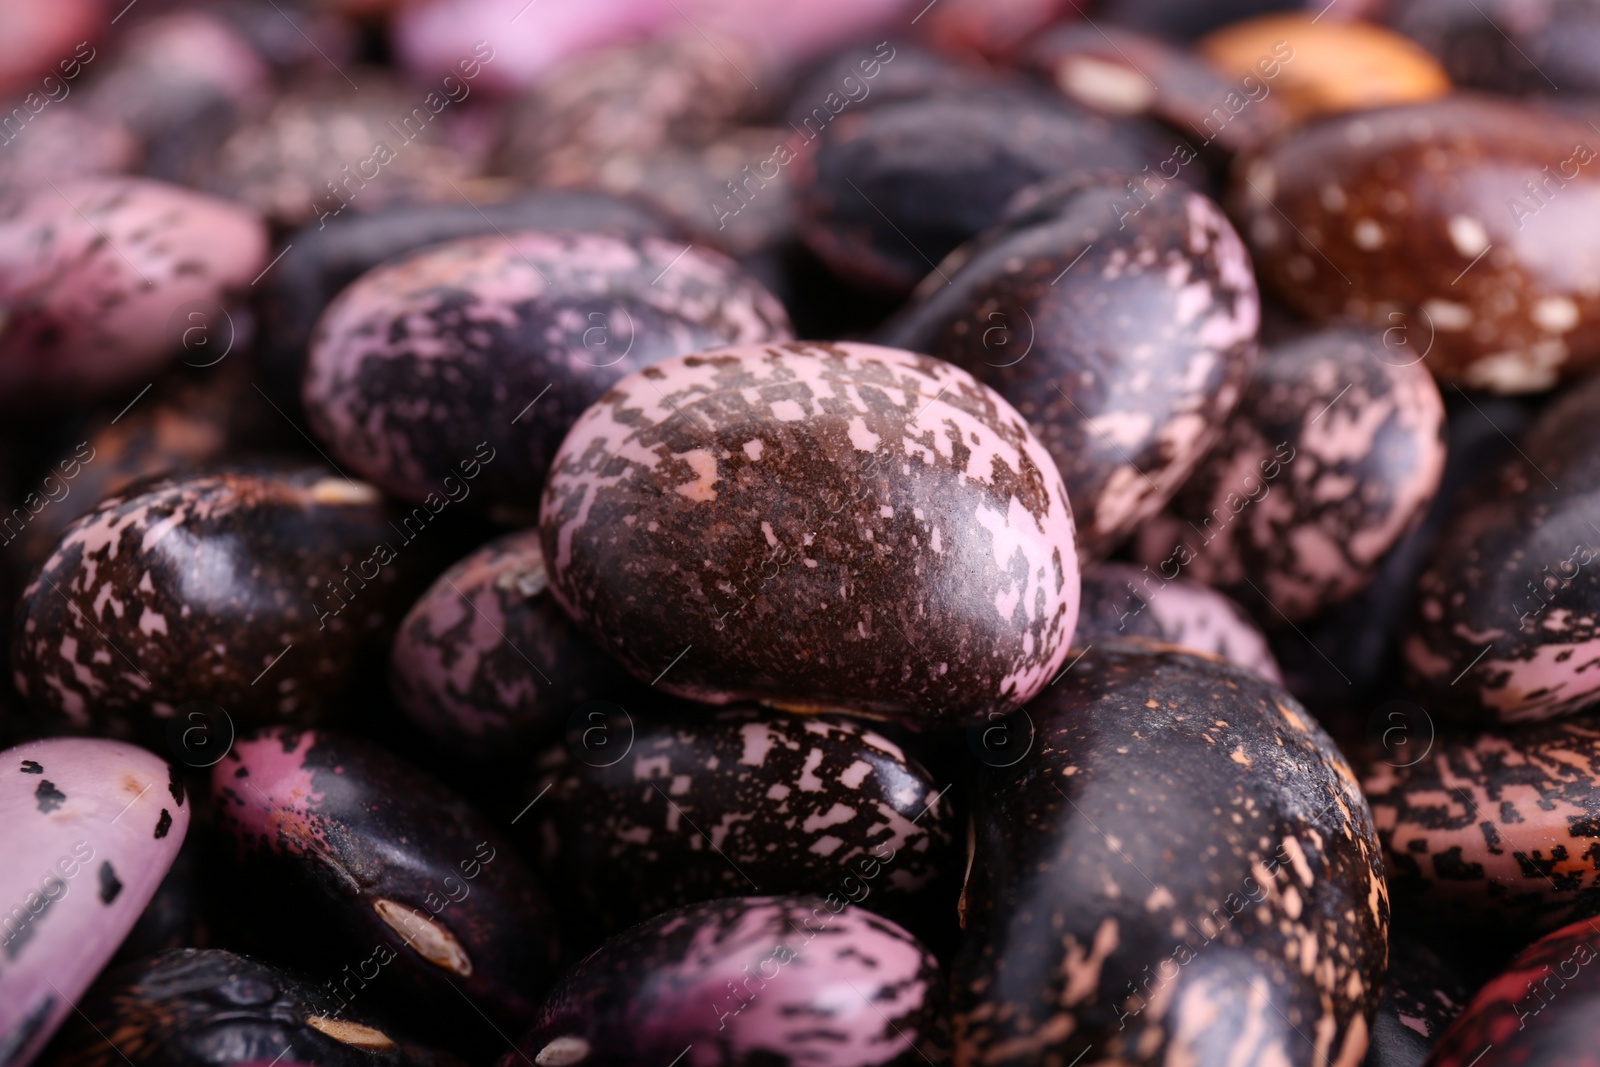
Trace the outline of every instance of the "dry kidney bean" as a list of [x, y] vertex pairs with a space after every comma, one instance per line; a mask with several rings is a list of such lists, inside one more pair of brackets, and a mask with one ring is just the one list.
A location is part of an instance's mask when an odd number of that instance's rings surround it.
[[444, 572], [407, 613], [394, 642], [390, 676], [397, 702], [437, 742], [480, 759], [500, 759], [513, 752], [526, 760], [535, 744], [558, 733], [575, 709], [604, 696], [628, 700], [644, 688], [619, 675], [613, 661], [577, 630], [553, 597], [537, 530], [510, 533], [485, 545]]
[[1563, 0], [1527, 5], [1511, 0], [1388, 0], [1379, 7], [1383, 21], [1436, 54], [1457, 83], [1473, 88], [1515, 94], [1577, 93], [1593, 94], [1600, 86], [1594, 66], [1584, 61], [1600, 39], [1600, 14], [1584, 0]]
[[1514, 731], [1499, 729], [1470, 736], [1441, 737], [1426, 758], [1375, 760], [1362, 781], [1386, 850], [1386, 867], [1396, 895], [1437, 919], [1492, 918], [1497, 927], [1531, 935], [1593, 913], [1600, 889], [1592, 864], [1600, 843], [1600, 732], [1592, 715]]
[[160, 758], [133, 746], [102, 739], [53, 739], [31, 742], [0, 752], [0, 817], [5, 827], [6, 862], [0, 876], [0, 991], [0, 1045], [14, 1062], [28, 1062], [44, 1045], [53, 1029], [74, 1013], [72, 1007], [136, 922], [183, 843], [192, 812], [184, 787]]
[[[908, 903], [953, 887], [957, 869], [955, 810], [944, 794], [952, 783], [940, 783], [898, 744], [852, 720], [829, 716], [802, 717], [747, 707], [707, 717], [701, 712], [638, 721], [630, 749], [613, 763], [603, 748], [579, 753], [557, 745], [541, 760], [535, 796], [549, 790], [530, 835], [543, 842], [542, 866], [552, 884], [562, 885], [602, 932], [610, 932], [673, 907], [737, 893], [757, 884], [770, 893], [840, 892], [888, 917], [906, 913]], [[692, 827], [700, 825], [725, 828], [712, 851]]]
[[[1013, 407], [970, 375], [947, 363], [876, 345], [819, 343], [736, 347], [676, 358], [632, 374], [583, 415], [563, 442], [546, 485], [540, 529], [553, 593], [579, 624], [641, 679], [678, 695], [715, 704], [749, 698], [796, 710], [832, 710], [925, 725], [962, 725], [1025, 704], [1063, 665], [1078, 609], [1078, 572], [1070, 508], [1055, 465]], [[641, 586], [657, 590], [649, 600], [634, 595]]]
[[580, 414], [627, 374], [672, 356], [724, 344], [784, 341], [790, 337], [787, 315], [775, 298], [724, 256], [655, 237], [623, 238], [591, 233], [522, 232], [449, 241], [382, 265], [352, 282], [323, 312], [311, 341], [303, 392], [310, 423], [329, 442], [335, 456], [401, 499], [422, 502], [476, 454], [486, 477], [475, 487], [490, 504], [528, 508], [562, 437]]
[[1265, 601], [1262, 612], [1302, 621], [1363, 590], [1393, 545], [1419, 521], [1437, 489], [1444, 467], [1444, 406], [1431, 374], [1387, 345], [1376, 331], [1333, 330], [1309, 335], [1268, 351], [1253, 371], [1238, 407], [1218, 444], [1168, 507], [1167, 513], [1139, 530], [1136, 556], [1149, 567], [1186, 575], [1246, 600]]
[[1159, 177], [1142, 175], [1137, 181], [1070, 184], [1025, 192], [1010, 219], [952, 257], [920, 287], [911, 305], [883, 331], [884, 343], [936, 356], [966, 368], [1014, 404], [1046, 447], [1064, 479], [1077, 525], [1080, 555], [1101, 559], [1154, 514], [1196, 469], [1241, 395], [1256, 357], [1259, 297], [1243, 244], [1216, 204]]
[[0, 339], [0, 402], [11, 408], [74, 400], [123, 388], [164, 366], [177, 346], [173, 314], [189, 303], [210, 307], [232, 300], [267, 263], [267, 232], [251, 210], [173, 185], [139, 178], [85, 177], [0, 203], [0, 300], [6, 308]]
[[1595, 568], [1600, 247], [1594, 224], [1593, 12], [1577, 0], [1100, 2], [590, 0], [147, 0], [121, 11], [1, 2], [0, 195], [1, 601], [21, 589], [0, 705], [0, 915], [0, 1064], [532, 1064], [1004, 1063], [1478, 1067], [1586, 1056], [1595, 856]]
[[1427, 1061], [1433, 1067], [1458, 1067], [1478, 1058], [1489, 1067], [1569, 1057], [1586, 1039], [1597, 1005], [1596, 977], [1600, 969], [1593, 966], [1600, 954], [1595, 921], [1586, 918], [1546, 935], [1518, 955], [1506, 970], [1482, 987], [1436, 1046]]
[[412, 546], [389, 520], [402, 517], [374, 488], [314, 467], [241, 469], [138, 483], [73, 522], [22, 594], [12, 654], [16, 687], [29, 700], [58, 714], [71, 727], [136, 737], [181, 714], [190, 701], [212, 701], [246, 722], [319, 719], [353, 691], [381, 655], [428, 562], [429, 545]]
[[843, 109], [797, 163], [802, 238], [836, 273], [862, 287], [904, 294], [937, 267], [944, 255], [999, 221], [1011, 197], [1030, 184], [1060, 174], [1090, 175], [1109, 170], [1136, 172], [1170, 157], [1169, 137], [1136, 119], [1116, 119], [1093, 114], [1023, 87], [959, 96], [938, 95], [859, 110]]
[[712, 1062], [908, 1066], [943, 1051], [941, 1008], [944, 980], [934, 956], [901, 927], [832, 894], [828, 896], [757, 896], [720, 899], [668, 911], [613, 938], [569, 973], [547, 1000], [534, 1027], [499, 1061], [500, 1067], [541, 1058], [547, 1063], [622, 1065], [665, 1060], [698, 1043], [715, 1049]]
[[1600, 250], [1588, 236], [1600, 194], [1595, 130], [1553, 110], [1467, 94], [1454, 94], [1434, 101], [1348, 114], [1295, 129], [1236, 167], [1232, 204], [1265, 281], [1293, 308], [1318, 320], [1345, 319], [1365, 322], [1408, 344], [1441, 380], [1502, 393], [1541, 392], [1593, 368], [1600, 354]]
[[[268, 963], [221, 950], [175, 949], [114, 969], [102, 978], [62, 1036], [61, 1061], [103, 1067], [124, 1062], [118, 1051], [150, 1067], [222, 1067], [248, 1061], [288, 1063], [289, 1049], [308, 1062], [333, 1067], [462, 1067], [457, 1057], [416, 1044], [361, 1010], [346, 1016], [309, 979]], [[107, 1032], [119, 1035], [117, 1046], [105, 1039]]]
[[1449, 718], [1525, 722], [1576, 712], [1591, 704], [1600, 685], [1590, 668], [1596, 620], [1594, 604], [1600, 587], [1593, 561], [1600, 552], [1596, 491], [1600, 486], [1600, 441], [1595, 414], [1600, 408], [1600, 384], [1590, 380], [1546, 407], [1525, 433], [1522, 444], [1505, 461], [1483, 472], [1461, 499], [1440, 536], [1428, 566], [1415, 582], [1416, 603], [1402, 652], [1413, 691], [1439, 713]]
[[954, 973], [956, 1047], [970, 1061], [1025, 1064], [1097, 1047], [1107, 1057], [1131, 1056], [1158, 1063], [1163, 1050], [1201, 1048], [1209, 1058], [1241, 1046], [1305, 1056], [1298, 1027], [1320, 1033], [1329, 1059], [1358, 1056], [1366, 1046], [1386, 955], [1389, 909], [1378, 838], [1349, 768], [1326, 733], [1291, 697], [1256, 676], [1188, 654], [1114, 642], [1086, 655], [1047, 696], [1030, 706], [1039, 736], [1023, 761], [985, 774], [975, 793], [976, 855], [961, 899], [967, 935]]
[[1308, 12], [1261, 16], [1214, 31], [1197, 44], [1200, 53], [1226, 77], [1238, 80], [1248, 95], [1272, 69], [1280, 75], [1272, 83], [1282, 105], [1301, 122], [1322, 114], [1431, 100], [1450, 92], [1450, 80], [1436, 59], [1414, 41], [1368, 23], [1323, 20]]
[[246, 736], [212, 770], [211, 791], [221, 828], [234, 838], [242, 883], [262, 916], [259, 938], [296, 937], [298, 946], [278, 949], [280, 955], [302, 958], [309, 973], [320, 960], [354, 961], [354, 985], [347, 969], [330, 975], [324, 991], [342, 1002], [412, 1012], [414, 1029], [440, 1033], [465, 1020], [450, 986], [503, 1026], [525, 1027], [559, 957], [556, 933], [542, 887], [485, 820], [445, 788], [368, 741], [326, 732], [274, 728]]
[[1181, 578], [1166, 580], [1149, 567], [1109, 561], [1086, 570], [1082, 578], [1082, 600], [1074, 643], [1081, 648], [1116, 639], [1143, 639], [1214, 655], [1258, 674], [1270, 682], [1282, 685], [1281, 674], [1265, 635], [1239, 605], [1207, 585]]

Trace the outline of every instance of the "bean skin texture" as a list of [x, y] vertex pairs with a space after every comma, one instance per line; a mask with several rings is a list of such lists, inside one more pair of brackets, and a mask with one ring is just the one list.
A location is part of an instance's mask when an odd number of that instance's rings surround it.
[[975, 850], [962, 901], [965, 936], [952, 978], [957, 1062], [1067, 1067], [1089, 1047], [1097, 1058], [1139, 1064], [1181, 1061], [1297, 1064], [1358, 1063], [1366, 1049], [1386, 954], [1389, 907], [1378, 838], [1351, 771], [1327, 734], [1288, 694], [1243, 670], [1185, 652], [1111, 642], [1090, 652], [1027, 710], [1037, 735], [1022, 761], [985, 769], [975, 786]]
[[1149, 204], [1121, 181], [1050, 183], [1018, 195], [1011, 218], [953, 256], [919, 288], [910, 306], [880, 333], [883, 343], [944, 359], [963, 367], [1015, 405], [1053, 457], [1072, 500], [1080, 553], [1086, 562], [1104, 558], [1178, 492], [1219, 436], [1256, 363], [1260, 299], [1243, 244], [1218, 206], [1205, 197], [1158, 178]]
[[1533, 936], [1573, 920], [1600, 914], [1600, 721], [1590, 715], [1513, 729], [1490, 729], [1474, 735], [1442, 737], [1421, 761], [1406, 767], [1379, 761], [1362, 780], [1385, 850], [1394, 895], [1432, 919], [1455, 924], [1493, 922], [1496, 928]]
[[89, 176], [0, 204], [0, 301], [7, 309], [0, 331], [0, 402], [8, 406], [75, 400], [86, 394], [105, 395], [129, 386], [165, 365], [178, 348], [183, 329], [172, 322], [191, 304], [210, 309], [232, 302], [267, 263], [268, 232], [260, 217], [236, 205], [169, 184], [135, 178]]
[[1482, 987], [1427, 1060], [1427, 1067], [1464, 1067], [1474, 1061], [1487, 1067], [1518, 1067], [1546, 1063], [1585, 1065], [1596, 1063], [1592, 1026], [1600, 1001], [1600, 922], [1586, 918], [1550, 933], [1519, 954], [1504, 972]]
[[[418, 1045], [360, 1008], [348, 1015], [308, 978], [263, 961], [222, 950], [186, 949], [171, 950], [117, 968], [105, 975], [82, 1005], [83, 1014], [63, 1034], [61, 1062], [91, 1067], [110, 1067], [131, 1062], [138, 1067], [231, 1067], [243, 1060], [271, 1061], [302, 1057], [322, 1067], [464, 1067], [455, 1056]], [[115, 1046], [104, 1035], [117, 1034]]]
[[1455, 723], [1530, 723], [1584, 711], [1600, 691], [1600, 672], [1594, 668], [1600, 649], [1600, 541], [1600, 381], [1592, 379], [1564, 393], [1538, 413], [1507, 460], [1490, 467], [1460, 495], [1415, 583], [1414, 605], [1402, 645], [1406, 683], [1418, 701], [1443, 720]]
[[52, 1031], [74, 1015], [73, 1007], [139, 918], [184, 842], [193, 809], [184, 785], [161, 759], [135, 746], [98, 738], [57, 738], [28, 742], [0, 753], [0, 896], [9, 908], [0, 918], [0, 1047], [8, 1063], [25, 1064], [43, 1048]]
[[364, 658], [380, 657], [413, 587], [412, 568], [425, 568], [428, 546], [410, 547], [388, 522], [396, 513], [371, 486], [347, 480], [316, 466], [280, 470], [233, 470], [137, 483], [73, 523], [22, 595], [12, 655], [17, 686], [30, 700], [62, 717], [71, 728], [113, 731], [129, 736], [146, 731], [197, 699], [220, 704], [243, 725], [258, 722], [314, 719], [328, 713], [360, 676]]
[[313, 335], [302, 394], [311, 425], [338, 460], [401, 499], [421, 501], [485, 443], [496, 460], [475, 488], [491, 504], [528, 508], [563, 435], [583, 410], [629, 373], [675, 355], [730, 343], [782, 341], [791, 337], [786, 313], [774, 297], [723, 255], [658, 238], [526, 231], [446, 242], [380, 266], [357, 279], [326, 308]]
[[1395, 354], [1376, 331], [1328, 330], [1270, 349], [1254, 370], [1222, 438], [1160, 516], [1140, 529], [1134, 553], [1139, 561], [1163, 573], [1180, 564], [1188, 577], [1228, 592], [1264, 620], [1306, 620], [1361, 592], [1373, 579], [1387, 552], [1421, 521], [1440, 484], [1445, 464], [1445, 409], [1438, 387], [1425, 367]]
[[390, 662], [390, 681], [396, 699], [411, 718], [441, 744], [478, 759], [504, 758], [509, 750], [527, 756], [537, 744], [558, 733], [573, 711], [588, 701], [608, 697], [630, 702], [643, 688], [618, 672], [614, 663], [573, 625], [551, 595], [537, 530], [507, 534], [479, 548], [444, 572], [409, 610], [396, 637]]
[[374, 946], [390, 946], [369, 993], [363, 985], [360, 996], [406, 1012], [434, 1003], [413, 1025], [432, 1022], [456, 1007], [450, 984], [503, 1026], [527, 1025], [540, 993], [553, 977], [558, 948], [555, 923], [541, 886], [484, 818], [444, 787], [367, 740], [320, 731], [277, 728], [242, 737], [212, 771], [211, 789], [219, 824], [234, 843], [243, 882], [269, 919], [262, 926], [304, 936], [309, 943], [277, 950], [322, 959], [330, 946], [349, 959], [373, 958]]
[[1213, 589], [1194, 581], [1163, 579], [1149, 567], [1136, 567], [1128, 563], [1107, 562], [1087, 570], [1083, 577], [1083, 597], [1074, 644], [1082, 649], [1110, 640], [1144, 639], [1213, 655], [1250, 670], [1271, 683], [1282, 686], [1282, 675], [1264, 633], [1239, 605]]
[[[737, 893], [753, 884], [773, 893], [827, 892], [842, 887], [852, 900], [891, 918], [912, 903], [951, 884], [958, 872], [956, 815], [947, 788], [894, 742], [857, 722], [834, 716], [800, 716], [744, 707], [707, 716], [699, 712], [639, 722], [626, 757], [608, 764], [600, 752], [575, 754], [562, 744], [546, 753], [537, 782], [539, 824], [529, 837], [544, 844], [542, 860], [549, 877], [567, 883], [600, 929], [608, 933], [671, 908]], [[710, 847], [694, 826], [716, 835]]]
[[535, 1026], [497, 1067], [532, 1061], [614, 1067], [682, 1058], [687, 1067], [829, 1063], [838, 1067], [907, 1067], [943, 1053], [943, 977], [935, 959], [905, 930], [834, 893], [828, 896], [764, 896], [721, 899], [669, 911], [618, 935], [572, 970], [547, 1000]]
[[1574, 118], [1516, 102], [1457, 92], [1437, 100], [1342, 115], [1300, 127], [1238, 163], [1230, 203], [1265, 285], [1301, 314], [1322, 322], [1341, 320], [1365, 323], [1409, 343], [1410, 349], [1441, 381], [1502, 394], [1539, 393], [1591, 371], [1600, 360], [1600, 258], [1592, 236], [1600, 186], [1594, 130]]
[[801, 343], [715, 350], [668, 361], [628, 377], [586, 412], [563, 443], [545, 488], [540, 525], [552, 590], [574, 620], [645, 684], [709, 704], [751, 699], [792, 710], [829, 710], [926, 725], [965, 724], [1018, 707], [1054, 677], [1064, 659], [1078, 611], [1078, 574], [1070, 507], [1053, 461], [1011, 405], [963, 371], [935, 359], [860, 343]]

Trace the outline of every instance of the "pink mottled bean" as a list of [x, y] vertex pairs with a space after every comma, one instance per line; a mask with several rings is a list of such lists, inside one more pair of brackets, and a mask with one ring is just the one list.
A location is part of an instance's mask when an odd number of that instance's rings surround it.
[[107, 393], [155, 372], [182, 348], [184, 309], [192, 304], [204, 317], [203, 326], [217, 330], [229, 293], [246, 288], [268, 261], [267, 231], [260, 219], [244, 209], [179, 187], [142, 179], [108, 177], [62, 182], [0, 207], [0, 404]]
[[667, 360], [624, 379], [578, 420], [560, 449], [546, 485], [540, 528], [553, 593], [580, 624], [639, 678], [671, 693], [716, 704], [747, 698], [800, 711], [837, 710], [922, 724], [971, 722], [1021, 706], [1057, 675], [1077, 618], [1079, 580], [1071, 512], [1056, 464], [1013, 407], [966, 372], [939, 360], [866, 344], [816, 342], [735, 347]]
[[151, 899], [184, 840], [191, 815], [184, 788], [161, 758], [131, 745], [103, 739], [52, 739], [29, 742], [0, 754], [0, 909], [0, 1049], [9, 1053], [8, 1064], [24, 1067], [41, 1049], [115, 951]]

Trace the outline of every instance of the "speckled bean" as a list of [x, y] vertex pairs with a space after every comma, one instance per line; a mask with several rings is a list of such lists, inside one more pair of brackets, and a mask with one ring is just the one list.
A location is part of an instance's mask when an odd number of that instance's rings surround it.
[[128, 933], [155, 892], [185, 838], [191, 813], [183, 785], [161, 759], [133, 746], [101, 739], [55, 739], [29, 742], [0, 754], [0, 915], [0, 1063], [25, 1067], [41, 1050]]
[[952, 980], [958, 1062], [1004, 1065], [1070, 1063], [1088, 1047], [1100, 1062], [1356, 1064], [1366, 1050], [1385, 957], [1389, 914], [1381, 847], [1350, 769], [1326, 733], [1290, 696], [1245, 671], [1179, 652], [1111, 645], [1089, 653], [1027, 710], [1038, 733], [1029, 755], [1012, 767], [986, 769], [975, 787], [975, 853], [962, 900], [966, 935]]
[[400, 498], [421, 500], [484, 440], [499, 458], [475, 487], [491, 503], [529, 506], [562, 436], [581, 412], [627, 374], [674, 355], [730, 343], [781, 341], [790, 337], [787, 315], [774, 297], [720, 254], [652, 237], [636, 238], [529, 232], [451, 241], [376, 268], [351, 285], [324, 312], [313, 338], [303, 393], [311, 424], [337, 459]]
[[779, 1066], [826, 1063], [834, 1067], [906, 1067], [943, 1054], [943, 978], [936, 960], [903, 929], [832, 894], [827, 897], [749, 897], [718, 900], [670, 911], [615, 937], [567, 975], [542, 1007], [538, 1023], [498, 1065], [506, 1067], [525, 1062], [609, 1067], [681, 1060], [682, 1067], [723, 1067], [759, 1063]]
[[550, 878], [568, 889], [603, 934], [668, 909], [759, 887], [765, 893], [839, 892], [890, 917], [932, 888], [952, 887], [958, 870], [956, 813], [947, 788], [891, 740], [846, 718], [791, 715], [764, 709], [737, 709], [708, 718], [697, 714], [638, 722], [630, 750], [616, 762], [578, 759], [562, 745], [545, 755], [537, 783], [539, 823], [529, 836], [543, 843], [542, 863]]
[[1011, 405], [963, 371], [939, 360], [860, 343], [799, 343], [716, 350], [666, 361], [621, 381], [573, 427], [556, 459], [544, 495], [540, 530], [553, 593], [580, 625], [641, 679], [674, 694], [717, 704], [748, 698], [795, 710], [836, 710], [927, 725], [968, 723], [1022, 705], [1055, 675], [1066, 656], [1078, 610], [1078, 573], [1070, 508], [1053, 461]]
[[144, 179], [99, 177], [61, 182], [0, 206], [0, 374], [0, 402], [33, 404], [101, 394], [127, 386], [160, 368], [179, 348], [182, 330], [173, 328], [173, 316], [189, 303], [219, 304], [249, 284], [267, 263], [267, 232], [261, 220], [247, 210], [185, 189]]
[[949, 360], [967, 369], [1015, 405], [1047, 448], [1062, 473], [1077, 522], [1080, 553], [1088, 560], [1103, 558], [1177, 491], [1219, 435], [1255, 363], [1260, 299], [1244, 246], [1219, 208], [1207, 198], [1159, 178], [1143, 178], [1142, 187], [1133, 181], [1065, 182], [1024, 192], [1009, 220], [955, 255], [918, 290], [918, 299], [880, 334], [884, 343]]

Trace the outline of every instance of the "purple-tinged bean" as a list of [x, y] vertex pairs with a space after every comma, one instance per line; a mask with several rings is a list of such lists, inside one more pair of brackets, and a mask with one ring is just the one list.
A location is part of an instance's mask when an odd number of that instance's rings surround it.
[[52, 739], [29, 742], [0, 753], [0, 936], [0, 1063], [25, 1067], [44, 1046], [142, 914], [183, 843], [192, 814], [183, 785], [163, 760], [135, 746], [102, 739]]

